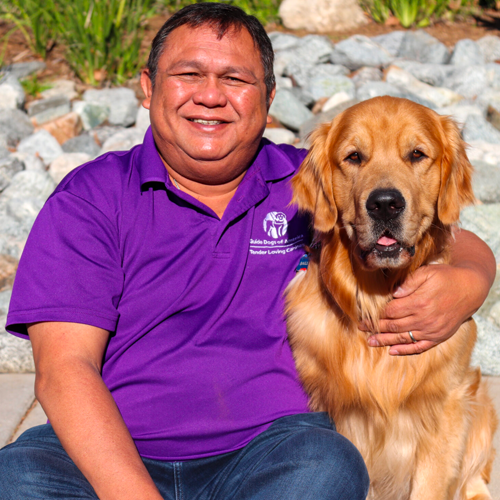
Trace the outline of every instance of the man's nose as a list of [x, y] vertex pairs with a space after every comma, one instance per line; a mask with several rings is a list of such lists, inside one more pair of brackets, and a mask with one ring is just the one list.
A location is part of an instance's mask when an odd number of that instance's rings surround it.
[[209, 108], [216, 107], [224, 107], [227, 103], [227, 97], [224, 91], [223, 83], [218, 78], [212, 77], [207, 77], [203, 81], [193, 95], [193, 102], [198, 105], [202, 105]]

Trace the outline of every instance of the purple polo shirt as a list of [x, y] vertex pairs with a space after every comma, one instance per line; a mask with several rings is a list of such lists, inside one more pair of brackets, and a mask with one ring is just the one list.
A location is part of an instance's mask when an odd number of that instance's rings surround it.
[[148, 129], [144, 143], [127, 152], [108, 153], [70, 173], [59, 185], [40, 213], [31, 232], [17, 271], [6, 328], [13, 334], [26, 338], [26, 322], [63, 321], [87, 324], [111, 331], [101, 376], [113, 396], [142, 457], [163, 460], [185, 460], [228, 452], [241, 448], [279, 417], [307, 411], [307, 398], [300, 385], [287, 339], [283, 311], [283, 291], [295, 272], [308, 234], [308, 221], [289, 205], [292, 196], [289, 181], [304, 157], [305, 151], [263, 140], [258, 153], [221, 219], [210, 209], [172, 185]]

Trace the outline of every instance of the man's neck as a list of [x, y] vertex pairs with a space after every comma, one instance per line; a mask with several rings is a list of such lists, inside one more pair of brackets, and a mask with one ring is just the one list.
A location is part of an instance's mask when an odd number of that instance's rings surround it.
[[203, 184], [184, 177], [178, 173], [173, 171], [167, 164], [166, 167], [170, 177], [175, 186], [180, 190], [190, 195], [213, 210], [221, 220], [224, 212], [237, 189], [246, 172], [246, 170], [236, 178], [227, 183], [215, 185]]

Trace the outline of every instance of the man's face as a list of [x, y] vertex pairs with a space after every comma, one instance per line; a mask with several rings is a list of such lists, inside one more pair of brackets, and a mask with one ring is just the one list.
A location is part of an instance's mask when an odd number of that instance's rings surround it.
[[156, 144], [163, 158], [170, 168], [191, 180], [205, 184], [221, 184], [231, 181], [247, 169], [257, 149], [267, 119], [266, 87], [264, 81], [264, 71], [260, 55], [249, 33], [244, 29], [238, 32], [231, 29], [220, 41], [210, 27], [191, 28], [185, 25], [176, 29], [168, 36], [163, 53], [159, 61], [154, 89], [147, 72], [143, 73], [141, 81], [146, 97], [143, 105], [150, 110], [151, 123]]

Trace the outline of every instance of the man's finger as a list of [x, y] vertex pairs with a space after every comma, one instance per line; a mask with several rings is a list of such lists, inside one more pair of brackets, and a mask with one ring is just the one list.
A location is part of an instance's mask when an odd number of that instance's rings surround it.
[[401, 298], [406, 297], [410, 295], [416, 291], [428, 278], [428, 271], [429, 273], [428, 265], [420, 268], [413, 274], [408, 276], [405, 280], [393, 293], [393, 298]]
[[[413, 342], [408, 333], [408, 331], [403, 332], [391, 334], [392, 333], [386, 333], [376, 334], [369, 337], [368, 343], [371, 347], [375, 347], [392, 346], [409, 344]], [[418, 332], [413, 331], [414, 338], [418, 339]]]
[[423, 340], [415, 343], [408, 344], [402, 345], [395, 345], [390, 348], [389, 353], [391, 355], [413, 355], [420, 354], [430, 349], [436, 345], [436, 343], [431, 341]]

